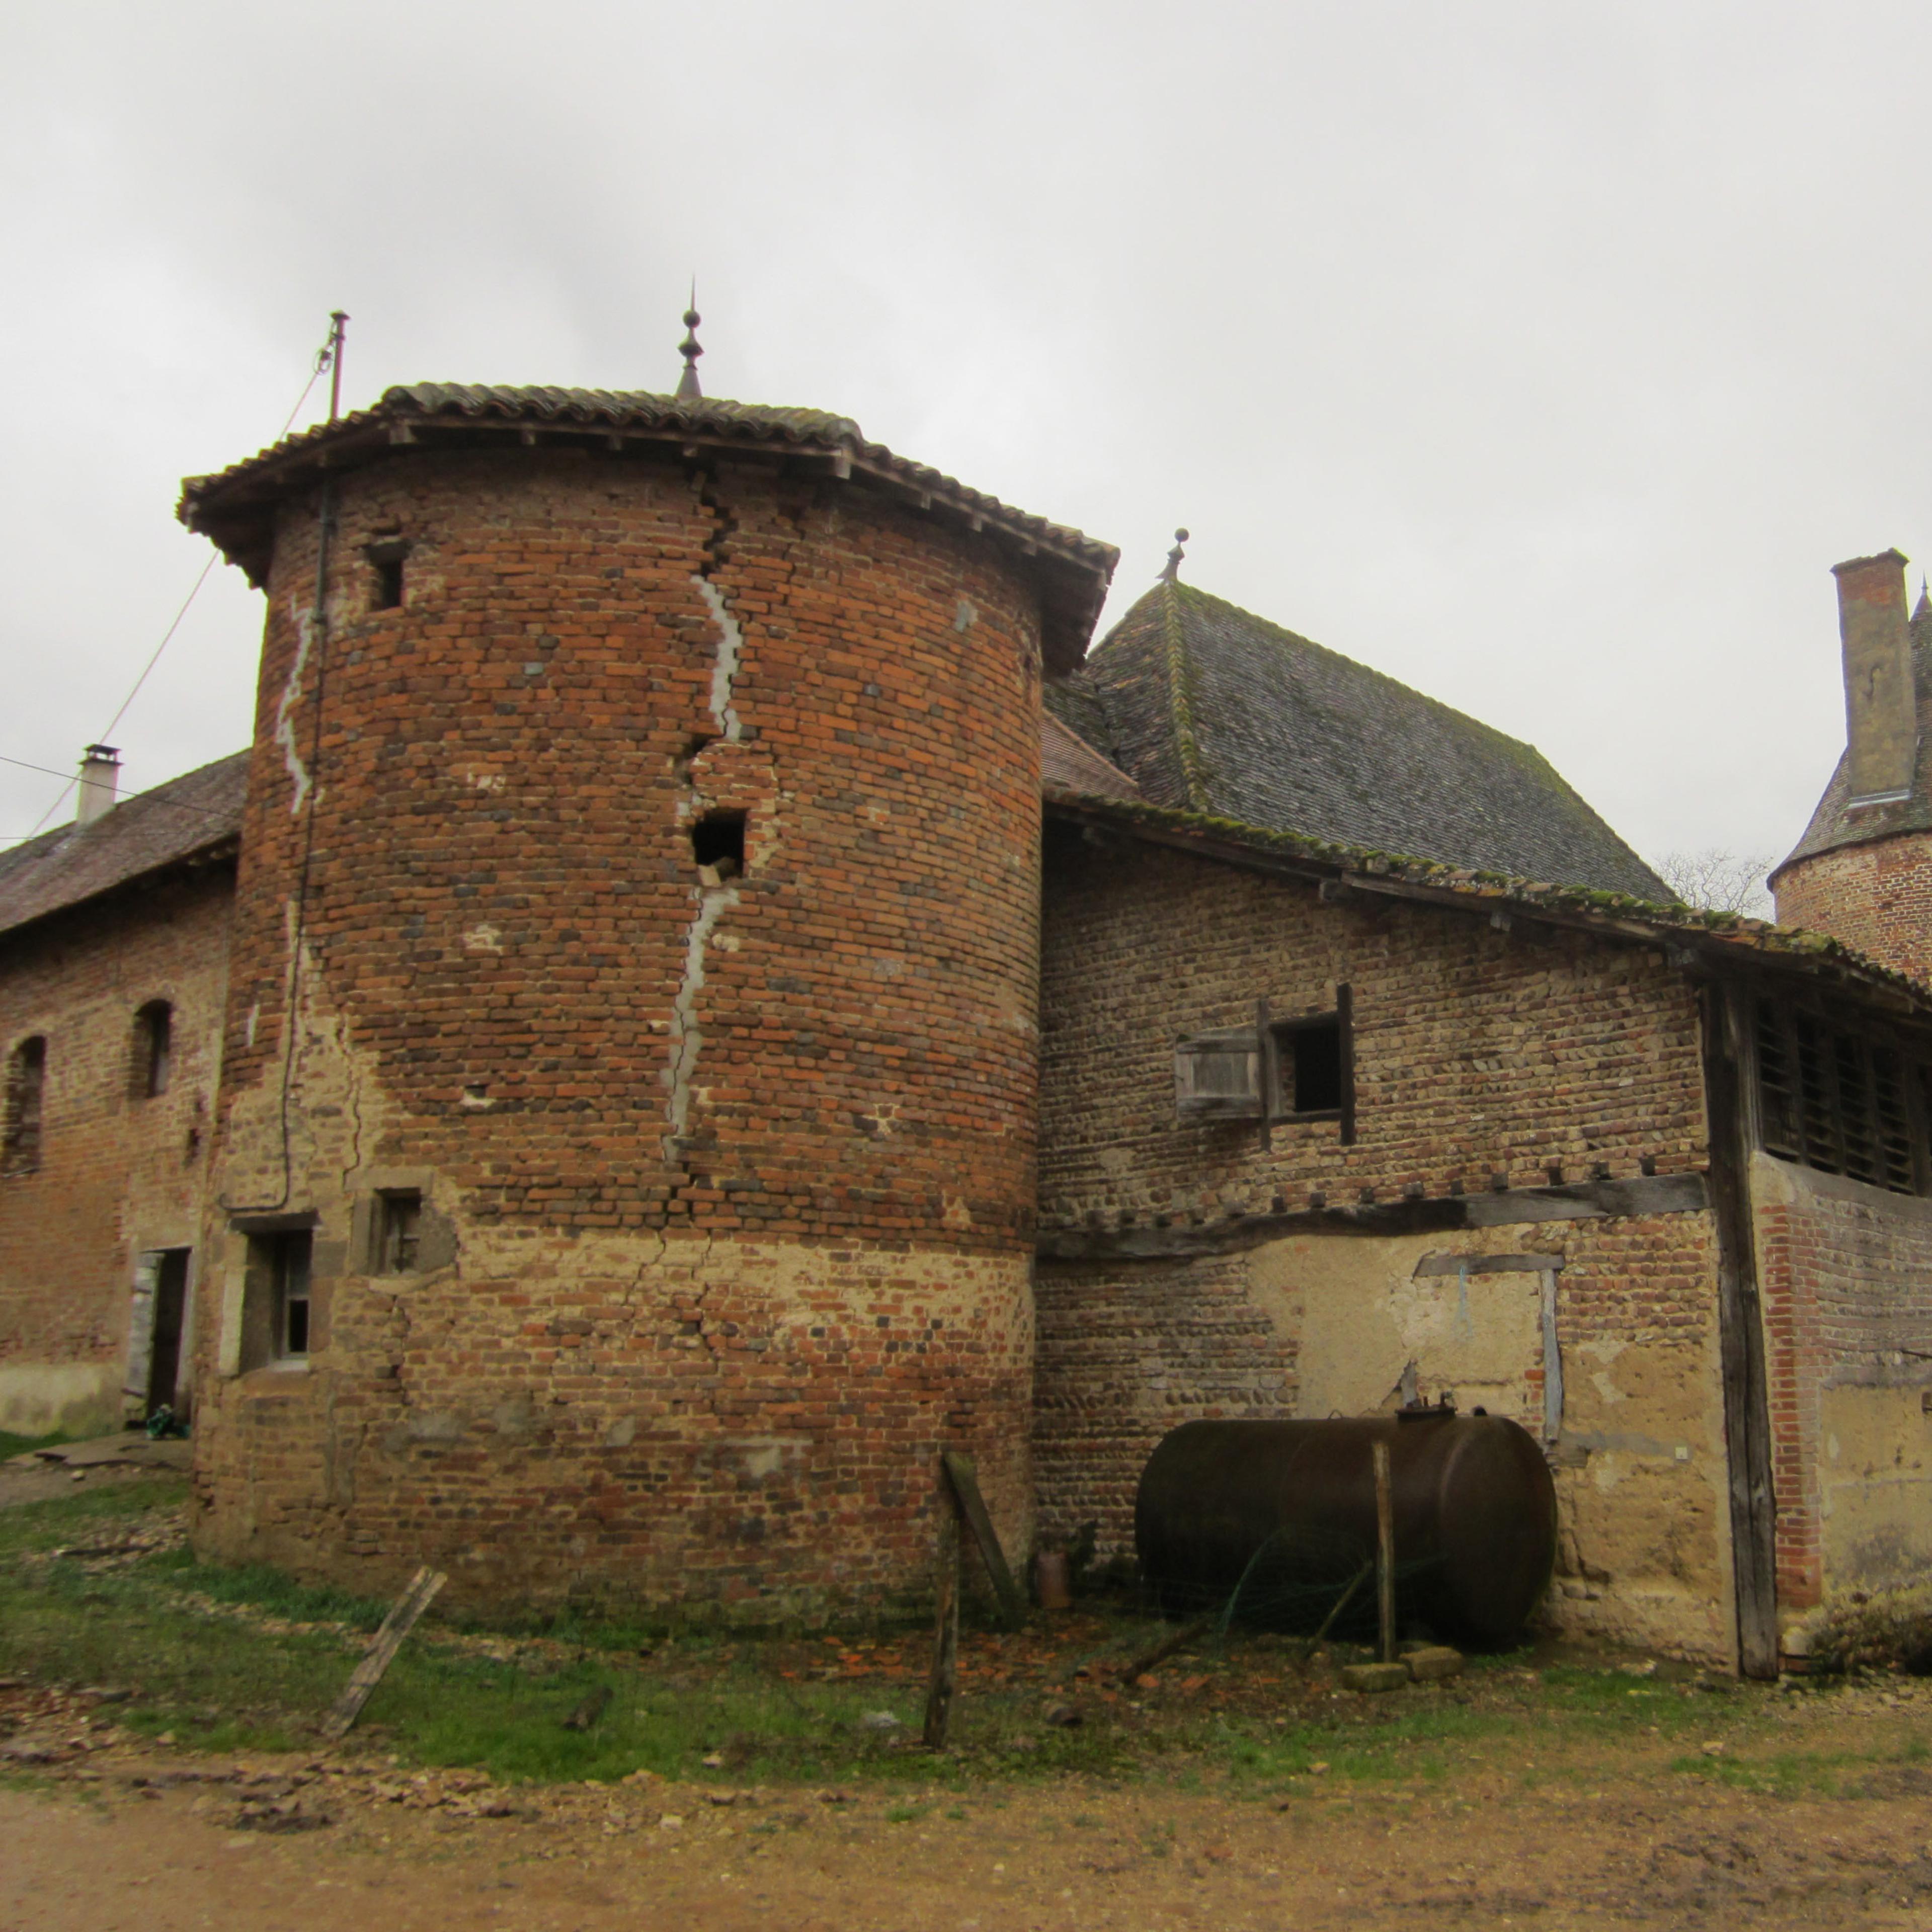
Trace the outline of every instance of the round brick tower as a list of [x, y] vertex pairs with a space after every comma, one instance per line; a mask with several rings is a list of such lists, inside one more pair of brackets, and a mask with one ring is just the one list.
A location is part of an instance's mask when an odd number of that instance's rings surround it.
[[197, 1516], [203, 1546], [380, 1588], [425, 1560], [478, 1601], [599, 1594], [769, 1617], [884, 1601], [929, 1588], [932, 1468], [941, 1446], [974, 1453], [996, 1522], [1016, 1548], [1028, 1535], [1040, 679], [1078, 661], [1114, 554], [892, 455], [842, 418], [682, 397], [420, 386], [186, 488], [182, 514], [266, 590], [268, 605], [240, 878], [210, 1222], [198, 1313]]
[[1798, 845], [1770, 876], [1778, 920], [1829, 934], [1883, 963], [1922, 980], [1932, 979], [1932, 603], [1923, 595], [1908, 621], [1904, 556], [1894, 550], [1836, 566], [1846, 698], [1848, 746]]

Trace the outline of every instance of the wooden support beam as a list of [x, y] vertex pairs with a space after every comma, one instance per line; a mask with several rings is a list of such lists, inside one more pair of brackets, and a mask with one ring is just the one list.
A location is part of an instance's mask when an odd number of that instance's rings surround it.
[[998, 1598], [1004, 1620], [1009, 1628], [1017, 1629], [1024, 1622], [1025, 1601], [1012, 1574], [976, 1482], [976, 1475], [970, 1458], [953, 1450], [942, 1451], [941, 1464], [957, 1497], [962, 1516], [972, 1533]]
[[1397, 1201], [1242, 1215], [1208, 1225], [1100, 1229], [1082, 1226], [1043, 1230], [1037, 1238], [1036, 1252], [1042, 1259], [1075, 1262], [1172, 1261], [1235, 1252], [1293, 1235], [1312, 1233], [1384, 1237], [1538, 1222], [1648, 1216], [1702, 1210], [1710, 1201], [1705, 1175], [1694, 1172]]
[[392, 1608], [342, 1694], [322, 1724], [322, 1736], [331, 1740], [340, 1739], [351, 1728], [406, 1636], [447, 1581], [446, 1575], [424, 1566], [420, 1568]]

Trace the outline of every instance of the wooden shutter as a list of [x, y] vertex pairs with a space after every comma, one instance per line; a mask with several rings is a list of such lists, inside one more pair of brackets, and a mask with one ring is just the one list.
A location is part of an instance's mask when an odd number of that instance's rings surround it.
[[1220, 1030], [1190, 1036], [1176, 1042], [1174, 1056], [1177, 1111], [1181, 1116], [1259, 1119], [1263, 1114], [1262, 1063], [1258, 1034], [1253, 1028]]

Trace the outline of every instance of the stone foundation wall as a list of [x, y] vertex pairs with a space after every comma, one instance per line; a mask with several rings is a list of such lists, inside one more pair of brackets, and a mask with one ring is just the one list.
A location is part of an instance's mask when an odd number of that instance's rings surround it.
[[[943, 1445], [971, 1452], [1001, 1537], [1015, 1557], [1028, 1546], [1032, 1512], [1028, 1444], [1010, 1419], [1026, 1412], [1032, 1348], [1030, 1298], [1024, 1261], [933, 1252], [501, 1231], [470, 1234], [448, 1266], [407, 1279], [346, 1271], [328, 1282], [310, 1364], [211, 1376], [195, 1484], [200, 1546], [232, 1561], [265, 1561], [380, 1594], [425, 1561], [448, 1570], [457, 1601], [602, 1600], [670, 1615], [765, 1621], [860, 1611], [922, 1597], [932, 1587], [934, 1457]], [[242, 1254], [229, 1252], [222, 1273], [230, 1334], [248, 1284]]]

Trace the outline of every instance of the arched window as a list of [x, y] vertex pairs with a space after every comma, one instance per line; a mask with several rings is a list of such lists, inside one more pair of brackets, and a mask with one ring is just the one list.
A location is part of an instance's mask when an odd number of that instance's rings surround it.
[[46, 1037], [35, 1035], [18, 1043], [7, 1062], [4, 1102], [4, 1129], [0, 1130], [0, 1174], [14, 1175], [32, 1173], [40, 1166], [43, 1105], [46, 1060]]
[[136, 1016], [132, 1088], [135, 1097], [152, 1097], [166, 1092], [171, 1076], [172, 1009], [169, 1002], [157, 999], [142, 1006]]

